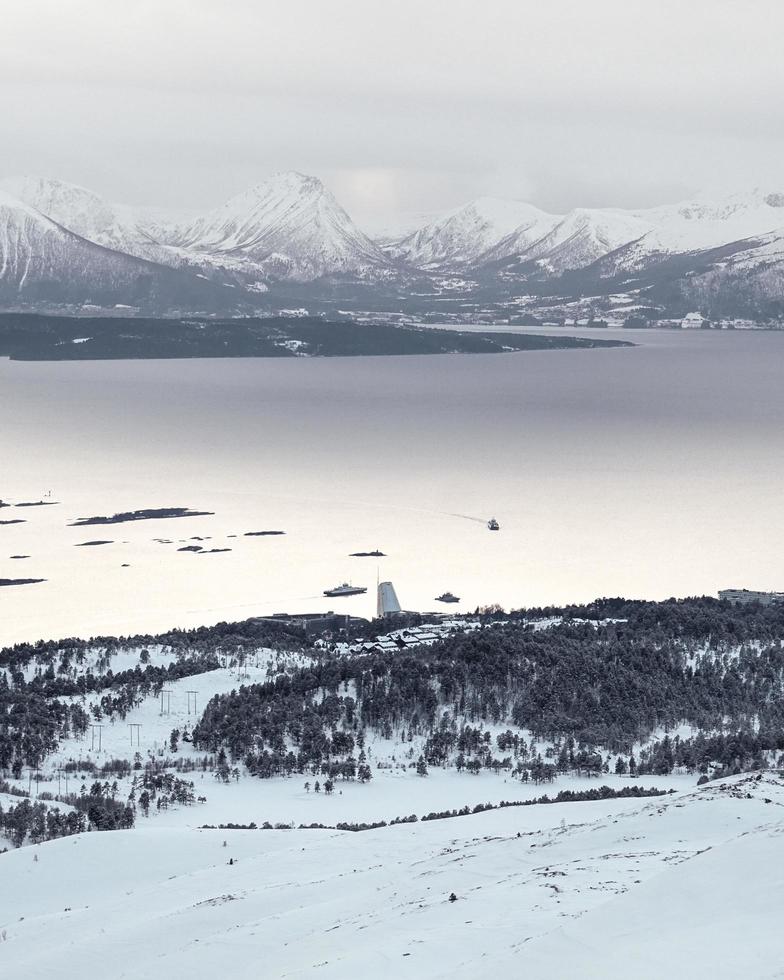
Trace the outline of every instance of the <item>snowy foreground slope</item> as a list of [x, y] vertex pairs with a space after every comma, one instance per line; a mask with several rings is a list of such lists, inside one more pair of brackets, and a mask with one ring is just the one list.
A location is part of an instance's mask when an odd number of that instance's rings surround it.
[[13, 851], [0, 856], [0, 962], [3, 976], [27, 978], [120, 977], [426, 977], [627, 978], [771, 978], [784, 976], [784, 945], [779, 930], [784, 884], [784, 782], [774, 774], [733, 778], [664, 799], [532, 806], [358, 833], [327, 831], [241, 831], [152, 829], [86, 834]]

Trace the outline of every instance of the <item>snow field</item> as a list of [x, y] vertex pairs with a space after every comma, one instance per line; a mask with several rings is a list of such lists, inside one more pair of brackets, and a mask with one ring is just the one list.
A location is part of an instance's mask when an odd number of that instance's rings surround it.
[[617, 801], [529, 807], [353, 834], [327, 831], [179, 831], [153, 828], [63, 839], [2, 855], [4, 888], [0, 896], [0, 952], [9, 976], [75, 978], [106, 964], [114, 977], [186, 976], [199, 980], [220, 974], [235, 977], [484, 977], [500, 975], [552, 980], [580, 977], [606, 978], [687, 976], [691, 979], [780, 976], [781, 956], [778, 922], [784, 875], [776, 858], [782, 843], [784, 786], [776, 776], [738, 777], [688, 793], [619, 809]]

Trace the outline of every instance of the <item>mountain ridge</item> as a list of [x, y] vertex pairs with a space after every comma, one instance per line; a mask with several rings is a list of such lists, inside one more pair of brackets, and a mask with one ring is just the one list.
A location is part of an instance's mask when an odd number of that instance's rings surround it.
[[784, 316], [784, 194], [759, 188], [714, 199], [702, 194], [686, 201], [644, 209], [577, 208], [558, 216], [524, 202], [483, 196], [433, 218], [396, 240], [367, 236], [318, 178], [289, 170], [278, 173], [205, 212], [187, 216], [113, 203], [84, 187], [45, 177], [10, 177], [0, 180], [0, 302], [6, 308], [46, 309], [120, 306], [160, 315], [215, 310], [225, 315], [281, 310], [299, 306], [312, 312], [327, 309], [436, 312], [465, 317], [490, 305], [491, 318], [504, 320], [512, 303], [537, 307], [537, 296], [560, 297], [557, 310], [605, 309], [604, 297], [615, 283], [631, 290], [628, 306], [650, 306], [678, 317], [697, 303], [706, 316], [725, 312], [760, 319]]

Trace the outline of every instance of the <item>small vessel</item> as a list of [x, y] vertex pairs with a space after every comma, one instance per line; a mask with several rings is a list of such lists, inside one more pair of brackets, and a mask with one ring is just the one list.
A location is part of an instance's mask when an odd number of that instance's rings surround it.
[[460, 602], [460, 598], [456, 596], [450, 592], [446, 592], [439, 596], [434, 600], [445, 603], [456, 603]]
[[488, 529], [492, 531], [496, 531], [500, 530], [500, 526], [498, 522], [495, 518], [491, 518], [487, 523]]
[[322, 595], [330, 597], [345, 597], [367, 593], [367, 587], [361, 587], [353, 586], [348, 583], [342, 583], [341, 585], [324, 591]]

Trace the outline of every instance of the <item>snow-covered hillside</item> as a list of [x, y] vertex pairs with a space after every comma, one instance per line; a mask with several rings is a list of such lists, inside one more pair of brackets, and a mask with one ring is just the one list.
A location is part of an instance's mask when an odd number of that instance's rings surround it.
[[211, 310], [221, 306], [229, 309], [234, 296], [222, 284], [209, 282], [204, 278], [95, 243], [68, 229], [31, 206], [0, 190], [0, 305], [50, 306], [55, 305], [112, 307], [118, 305], [134, 310], [153, 311], [174, 308]]
[[25, 176], [0, 179], [0, 189], [44, 215], [64, 228], [85, 239], [113, 250], [167, 265], [178, 265], [182, 262], [176, 252], [160, 244], [160, 239], [177, 220], [174, 215], [109, 202], [86, 188], [51, 178]]
[[662, 800], [583, 803], [517, 808], [356, 833], [313, 830], [273, 831], [139, 829], [66, 838], [0, 855], [0, 957], [9, 976], [63, 980], [91, 974], [99, 963], [116, 977], [186, 976], [201, 980], [219, 973], [236, 977], [456, 977], [523, 976], [538, 980], [655, 978], [672, 977], [772, 980], [781, 970], [779, 915], [784, 876], [778, 856], [784, 830], [784, 787], [777, 776], [740, 777]]
[[643, 243], [651, 252], [657, 248], [672, 252], [686, 252], [709, 248], [750, 238], [757, 238], [776, 230], [784, 230], [784, 194], [757, 189], [747, 193], [736, 193], [721, 199], [714, 199], [704, 196], [674, 205], [655, 208], [637, 212], [641, 220], [650, 222], [654, 227]]
[[[5, 648], [0, 669], [0, 835], [9, 848], [0, 858], [0, 961], [10, 976], [76, 978], [123, 950], [118, 976], [256, 977], [348, 976], [602, 978], [678, 976], [773, 979], [781, 965], [777, 926], [784, 876], [777, 858], [784, 832], [784, 776], [775, 720], [782, 685], [781, 610], [694, 599], [655, 604], [602, 600], [573, 619], [563, 610], [525, 620], [458, 618], [442, 621], [442, 640], [414, 626], [375, 638], [325, 630], [312, 645], [297, 624], [260, 619], [135, 638], [70, 639]], [[389, 640], [417, 639], [423, 644], [387, 650]]]
[[36, 299], [99, 301], [102, 296], [115, 294], [128, 296], [133, 293], [135, 283], [153, 270], [138, 259], [105, 248], [87, 240], [68, 230], [27, 204], [0, 190], [0, 298], [7, 302], [25, 298]]
[[426, 224], [386, 248], [390, 254], [418, 267], [446, 267], [509, 261], [537, 261], [541, 269], [555, 274], [583, 267], [619, 249], [628, 257], [629, 268], [644, 262], [645, 257], [696, 252], [751, 238], [759, 238], [784, 226], [784, 194], [758, 189], [717, 199], [704, 195], [691, 200], [647, 209], [627, 210], [615, 208], [577, 208], [564, 215], [551, 215], [523, 202], [481, 198]]
[[572, 211], [540, 237], [532, 240], [529, 235], [516, 232], [501, 241], [483, 257], [484, 261], [503, 261], [512, 257], [521, 262], [536, 261], [543, 270], [553, 273], [582, 268], [624, 244], [640, 238], [650, 230], [651, 225], [626, 212], [613, 209], [579, 209]]
[[550, 215], [524, 202], [487, 197], [481, 197], [430, 222], [387, 248], [390, 255], [403, 262], [421, 268], [458, 267], [475, 263], [513, 235], [516, 242], [529, 244], [542, 238], [558, 220], [557, 216]]
[[258, 266], [273, 277], [306, 280], [334, 274], [365, 274], [384, 270], [389, 262], [379, 248], [358, 228], [319, 179], [294, 172], [275, 174], [268, 180], [231, 199], [222, 206], [196, 219], [173, 235], [172, 244], [198, 254], [247, 261]]

